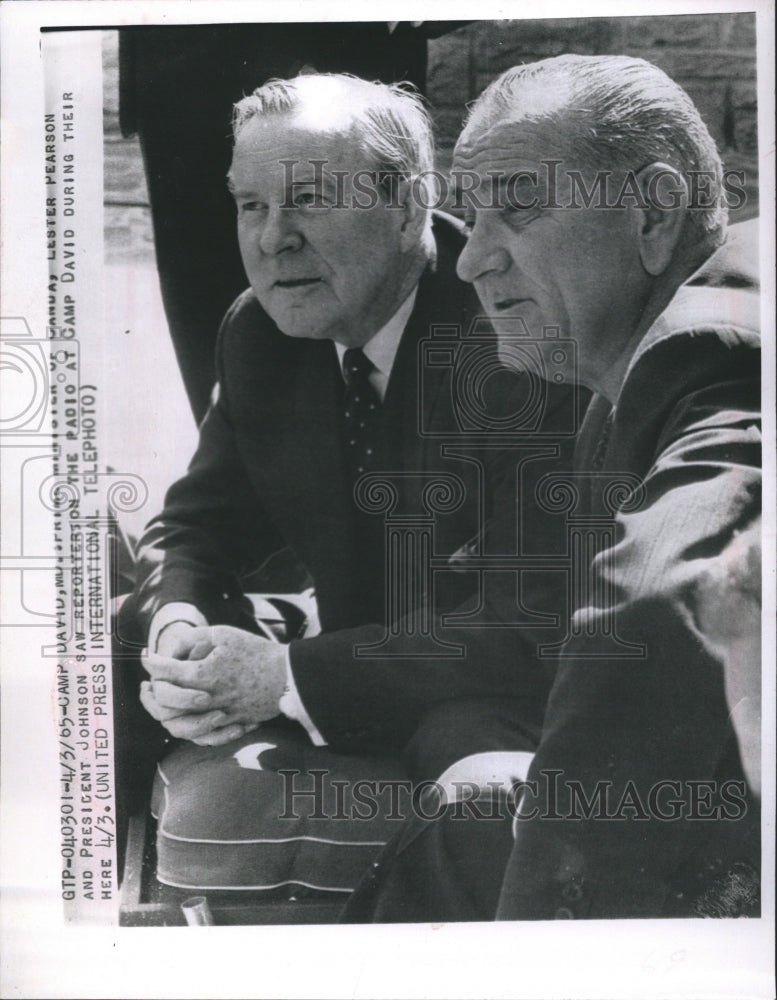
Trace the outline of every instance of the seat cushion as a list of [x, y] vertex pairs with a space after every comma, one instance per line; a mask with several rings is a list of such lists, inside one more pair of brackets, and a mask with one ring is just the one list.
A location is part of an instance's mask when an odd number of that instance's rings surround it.
[[188, 743], [177, 746], [159, 763], [152, 796], [152, 812], [158, 822], [157, 843], [158, 863], [157, 878], [164, 884], [187, 889], [252, 891], [284, 896], [296, 891], [349, 893], [399, 826], [410, 802], [409, 783], [399, 761], [338, 754], [326, 747], [314, 747], [301, 725], [280, 717], [226, 746], [211, 748]]

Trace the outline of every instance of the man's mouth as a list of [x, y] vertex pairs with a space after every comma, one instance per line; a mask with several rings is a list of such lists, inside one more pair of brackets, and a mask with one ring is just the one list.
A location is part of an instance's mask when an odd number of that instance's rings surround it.
[[521, 306], [531, 300], [524, 298], [513, 297], [509, 298], [503, 299], [494, 302], [494, 308], [498, 311], [502, 312], [508, 310]]
[[318, 283], [323, 279], [317, 278], [298, 278], [296, 279], [278, 280], [274, 283], [275, 287], [291, 289], [296, 288], [300, 288], [313, 285]]

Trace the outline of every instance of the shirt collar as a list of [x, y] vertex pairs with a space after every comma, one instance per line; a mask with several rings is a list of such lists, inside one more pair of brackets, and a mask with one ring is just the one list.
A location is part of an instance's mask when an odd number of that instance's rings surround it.
[[[385, 325], [364, 345], [363, 350], [366, 357], [371, 361], [378, 373], [388, 381], [391, 373], [403, 332], [414, 307], [417, 294], [418, 286], [416, 286]], [[341, 369], [345, 352], [348, 348], [335, 341], [335, 346]]]

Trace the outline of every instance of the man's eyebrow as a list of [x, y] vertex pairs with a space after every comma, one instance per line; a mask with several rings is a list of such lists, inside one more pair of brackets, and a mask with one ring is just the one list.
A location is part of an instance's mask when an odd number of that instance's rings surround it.
[[538, 179], [538, 171], [516, 170], [508, 172], [501, 172], [495, 176], [492, 175], [492, 182], [500, 192], [509, 187], [522, 186], [520, 187], [536, 186]]
[[284, 179], [287, 187], [293, 184], [295, 188], [303, 186], [313, 186], [319, 184], [330, 184], [334, 183], [334, 179], [328, 171], [310, 173], [304, 170], [297, 173], [288, 173]]
[[226, 174], [226, 185], [228, 190], [233, 197], [255, 197], [252, 187], [244, 188], [238, 188], [231, 174]]
[[[285, 186], [288, 189], [298, 189], [302, 187], [306, 187], [323, 186], [329, 183], [326, 178], [312, 178], [308, 179], [296, 177], [292, 179], [289, 179]], [[324, 184], [320, 184], [321, 180]]]

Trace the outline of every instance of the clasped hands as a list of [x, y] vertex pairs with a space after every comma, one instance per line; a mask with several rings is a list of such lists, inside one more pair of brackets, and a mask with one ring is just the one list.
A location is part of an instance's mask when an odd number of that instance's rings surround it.
[[261, 722], [279, 715], [279, 701], [285, 689], [287, 679], [286, 650], [284, 646], [240, 629], [224, 625], [197, 627], [177, 621], [161, 633], [156, 653], [145, 653], [141, 660], [151, 679], [142, 683], [140, 697], [144, 708], [176, 738], [186, 739], [203, 746], [217, 746], [239, 738]]

